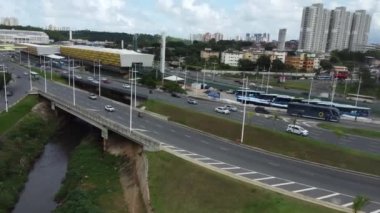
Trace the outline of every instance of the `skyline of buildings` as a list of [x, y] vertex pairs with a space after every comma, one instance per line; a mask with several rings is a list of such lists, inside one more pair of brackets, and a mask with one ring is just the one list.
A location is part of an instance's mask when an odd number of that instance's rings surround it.
[[323, 53], [338, 50], [348, 49], [352, 51], [363, 51], [368, 42], [368, 36], [370, 28], [371, 16], [367, 14], [365, 10], [357, 10], [353, 13], [346, 11], [346, 7], [337, 7], [333, 10], [330, 10], [323, 8], [323, 4], [317, 3], [307, 7], [304, 7], [302, 16], [300, 33], [298, 50], [306, 52], [312, 52]]
[[18, 26], [19, 24], [18, 19], [15, 17], [2, 17], [1, 20], [1, 25], [12, 26]]
[[285, 29], [281, 29], [279, 30], [278, 43], [277, 49], [281, 51], [284, 51], [285, 50], [286, 34], [287, 29], [283, 28]]

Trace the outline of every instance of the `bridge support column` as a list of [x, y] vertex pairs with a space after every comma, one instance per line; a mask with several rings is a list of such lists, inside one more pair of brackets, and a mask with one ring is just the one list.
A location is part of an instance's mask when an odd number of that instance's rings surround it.
[[55, 102], [53, 101], [51, 101], [51, 110], [55, 111]]
[[108, 129], [106, 128], [102, 128], [101, 131], [101, 135], [103, 139], [103, 151], [106, 151], [108, 136]]

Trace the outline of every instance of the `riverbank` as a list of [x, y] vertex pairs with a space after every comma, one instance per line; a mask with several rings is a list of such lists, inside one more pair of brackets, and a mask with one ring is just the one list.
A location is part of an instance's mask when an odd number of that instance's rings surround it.
[[[14, 206], [18, 200], [19, 195], [23, 188], [29, 173], [35, 161], [43, 151], [45, 145], [57, 129], [59, 125], [59, 123], [55, 117], [50, 114], [49, 108], [46, 103], [40, 103], [33, 107], [32, 111], [24, 105], [25, 101], [22, 101], [10, 110], [18, 113], [13, 117], [8, 117], [14, 125], [14, 126], [7, 125], [4, 129], [8, 130], [1, 136], [0, 147], [0, 212], [9, 212]], [[26, 102], [32, 101], [26, 105], [30, 106], [34, 104], [31, 103], [36, 103], [33, 98], [28, 97]], [[15, 118], [21, 118], [19, 120]]]
[[71, 154], [68, 166], [68, 170], [64, 181], [60, 191], [56, 194], [56, 199], [60, 204], [54, 212], [58, 213], [71, 212], [127, 212], [127, 206], [124, 199], [123, 190], [120, 180], [119, 170], [122, 163], [122, 158], [114, 156], [102, 151], [102, 143], [93, 137], [89, 136], [84, 139], [74, 150]]

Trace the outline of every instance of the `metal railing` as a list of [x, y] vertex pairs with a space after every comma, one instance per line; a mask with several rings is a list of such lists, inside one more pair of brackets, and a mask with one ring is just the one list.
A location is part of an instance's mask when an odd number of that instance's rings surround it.
[[54, 94], [46, 93], [42, 90], [38, 90], [38, 94], [50, 100], [59, 105], [59, 107], [66, 111], [76, 113], [75, 115], [82, 118], [88, 122], [97, 124], [102, 127], [109, 129], [117, 133], [130, 139], [143, 145], [145, 149], [152, 150], [158, 150], [161, 142], [153, 138], [136, 131], [130, 131], [129, 127], [111, 120], [95, 113], [91, 111], [90, 112], [83, 108], [77, 105], [74, 105], [53, 95]]

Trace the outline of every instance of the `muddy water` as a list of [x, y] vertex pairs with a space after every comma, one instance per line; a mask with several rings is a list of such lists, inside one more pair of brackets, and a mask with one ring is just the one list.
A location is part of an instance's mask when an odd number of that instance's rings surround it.
[[58, 191], [65, 176], [69, 158], [69, 154], [81, 140], [89, 131], [90, 128], [83, 122], [76, 120], [72, 120], [57, 132], [55, 136], [53, 136], [45, 147], [43, 152], [39, 159], [35, 163], [33, 169], [29, 172], [28, 180], [16, 206], [13, 211], [15, 213], [36, 212], [41, 213], [47, 213], [52, 211], [56, 208], [57, 204], [54, 200], [54, 196]]

